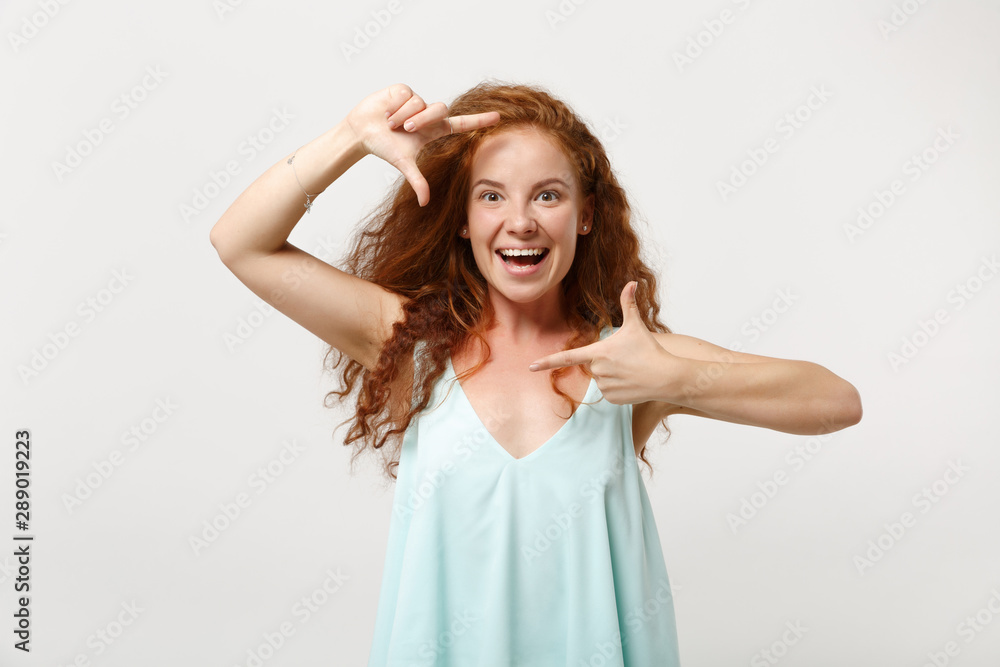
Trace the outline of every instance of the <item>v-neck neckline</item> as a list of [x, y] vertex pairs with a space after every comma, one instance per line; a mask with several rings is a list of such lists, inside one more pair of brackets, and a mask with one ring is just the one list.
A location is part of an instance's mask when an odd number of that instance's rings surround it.
[[558, 439], [571, 424], [597, 387], [595, 378], [591, 378], [581, 404], [553, 435], [529, 453], [519, 458], [514, 456], [507, 448], [503, 446], [487, 428], [469, 399], [457, 377], [450, 353], [447, 357], [447, 366], [452, 380], [460, 395], [462, 400], [478, 424], [486, 434], [491, 444], [511, 462], [524, 461], [534, 457], [540, 452], [548, 447], [554, 440]]

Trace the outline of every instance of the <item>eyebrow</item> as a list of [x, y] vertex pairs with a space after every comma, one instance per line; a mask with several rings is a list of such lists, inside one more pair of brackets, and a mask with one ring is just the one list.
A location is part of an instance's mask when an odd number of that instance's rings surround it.
[[[554, 183], [558, 183], [569, 189], [571, 189], [569, 185], [559, 178], [553, 177], [538, 182], [531, 186], [532, 190]], [[473, 184], [472, 188], [482, 185], [504, 189], [505, 187], [503, 184], [492, 180], [483, 178]]]

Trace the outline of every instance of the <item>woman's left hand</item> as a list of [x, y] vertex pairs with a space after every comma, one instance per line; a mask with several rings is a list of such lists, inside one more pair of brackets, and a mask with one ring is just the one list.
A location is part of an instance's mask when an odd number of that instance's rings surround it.
[[614, 404], [636, 404], [648, 401], [667, 401], [672, 377], [676, 378], [683, 362], [680, 358], [666, 351], [644, 324], [634, 298], [637, 282], [632, 281], [623, 288], [621, 296], [623, 324], [615, 333], [602, 340], [583, 347], [557, 352], [536, 361], [529, 366], [529, 370], [538, 371], [578, 365], [587, 365], [606, 400]]

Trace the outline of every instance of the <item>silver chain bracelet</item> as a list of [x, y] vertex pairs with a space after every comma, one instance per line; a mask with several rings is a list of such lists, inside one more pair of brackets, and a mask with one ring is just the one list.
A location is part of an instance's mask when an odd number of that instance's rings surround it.
[[299, 178], [295, 169], [293, 161], [296, 155], [294, 154], [287, 160], [287, 164], [291, 165], [292, 167], [295, 178], [306, 197], [306, 204], [305, 202], [306, 213], [311, 212], [312, 201], [310, 200], [319, 195], [311, 195], [307, 193]]

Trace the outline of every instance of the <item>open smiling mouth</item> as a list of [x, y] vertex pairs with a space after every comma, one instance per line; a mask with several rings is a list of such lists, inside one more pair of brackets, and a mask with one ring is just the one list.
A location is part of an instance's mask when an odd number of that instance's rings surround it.
[[497, 250], [496, 252], [506, 264], [513, 266], [519, 266], [523, 267], [535, 265], [539, 263], [547, 256], [549, 249], [544, 247], [543, 249], [521, 250]]

